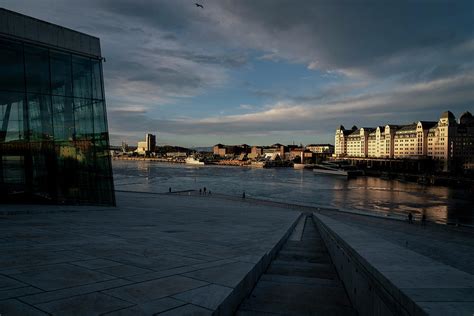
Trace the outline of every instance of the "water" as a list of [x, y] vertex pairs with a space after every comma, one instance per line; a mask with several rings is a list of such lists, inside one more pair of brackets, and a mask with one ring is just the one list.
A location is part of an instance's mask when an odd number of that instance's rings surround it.
[[322, 207], [329, 207], [354, 211], [365, 211], [381, 213], [390, 216], [405, 216], [410, 212], [419, 217], [424, 212], [429, 220], [442, 223], [451, 222], [474, 225], [474, 198], [471, 191], [438, 186], [430, 186], [371, 177], [361, 177], [354, 179], [323, 175], [316, 175], [310, 170], [296, 170], [288, 168], [261, 169], [215, 166], [193, 166], [182, 164], [171, 164], [141, 161], [124, 161], [114, 160], [113, 164], [115, 185], [117, 190], [156, 192], [168, 192], [169, 186], [175, 191], [197, 189], [205, 187], [213, 192], [237, 196], [241, 196], [243, 191], [250, 197], [293, 203], [307, 204]]

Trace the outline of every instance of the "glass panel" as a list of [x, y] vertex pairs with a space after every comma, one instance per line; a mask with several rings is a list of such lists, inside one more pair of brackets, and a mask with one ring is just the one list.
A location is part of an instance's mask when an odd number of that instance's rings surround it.
[[4, 92], [0, 92], [0, 143], [5, 142], [19, 141], [25, 139], [25, 132], [23, 114], [24, 104], [23, 95], [22, 93]]
[[74, 97], [85, 98], [92, 98], [92, 88], [91, 81], [92, 75], [90, 59], [74, 56], [72, 57], [73, 75], [73, 85]]
[[76, 139], [80, 140], [85, 139], [92, 139], [93, 135], [93, 110], [92, 101], [87, 99], [82, 99], [74, 98], [74, 111], [75, 127]]
[[52, 90], [52, 94], [57, 95], [68, 96], [72, 96], [72, 78], [71, 59], [71, 55], [51, 51], [50, 55], [51, 59], [51, 70]]
[[29, 44], [24, 44], [25, 52], [23, 52], [23, 44], [4, 41], [0, 41], [0, 201], [51, 202], [59, 202], [114, 204], [113, 182], [110, 158], [101, 65], [101, 60], [93, 60], [53, 50], [48, 50]]
[[93, 98], [96, 99], [103, 99], [102, 82], [101, 61], [92, 59], [92, 90]]
[[27, 91], [30, 92], [47, 94], [50, 93], [50, 74], [49, 57], [48, 50], [25, 45], [25, 61], [26, 77]]
[[104, 102], [102, 101], [94, 101], [94, 138], [97, 139], [101, 139], [106, 140], [107, 138], [107, 129], [105, 115], [104, 106]]
[[53, 139], [52, 112], [51, 109], [51, 97], [44, 95], [36, 95], [28, 94], [28, 108], [29, 130], [30, 141], [52, 141]]
[[5, 183], [12, 184], [23, 184], [25, 183], [24, 160], [22, 156], [4, 156], [1, 157], [3, 168], [3, 179]]
[[53, 125], [54, 137], [55, 141], [72, 141], [74, 134], [74, 127], [73, 104], [73, 98], [64, 97], [56, 96], [52, 96], [53, 106]]
[[21, 45], [6, 41], [0, 41], [0, 90], [24, 91], [25, 85], [24, 78], [24, 74], [23, 53]]

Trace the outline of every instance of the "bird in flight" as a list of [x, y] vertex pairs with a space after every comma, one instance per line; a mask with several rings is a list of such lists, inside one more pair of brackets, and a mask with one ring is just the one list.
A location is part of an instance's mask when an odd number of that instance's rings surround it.
[[199, 4], [200, 3], [195, 3], [196, 7], [198, 7], [203, 8], [203, 5]]

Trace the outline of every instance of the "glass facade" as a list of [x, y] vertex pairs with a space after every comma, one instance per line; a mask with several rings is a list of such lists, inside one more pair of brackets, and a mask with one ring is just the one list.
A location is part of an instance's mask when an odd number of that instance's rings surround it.
[[19, 202], [115, 205], [115, 203], [105, 106], [101, 60], [68, 52], [0, 37], [0, 202]]

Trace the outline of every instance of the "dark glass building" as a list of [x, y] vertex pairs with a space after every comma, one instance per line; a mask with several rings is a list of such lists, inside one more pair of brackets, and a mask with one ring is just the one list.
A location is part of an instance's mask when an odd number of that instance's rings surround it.
[[0, 202], [17, 202], [115, 205], [115, 200], [109, 146], [102, 71], [102, 61], [99, 39], [94, 37], [0, 8]]

